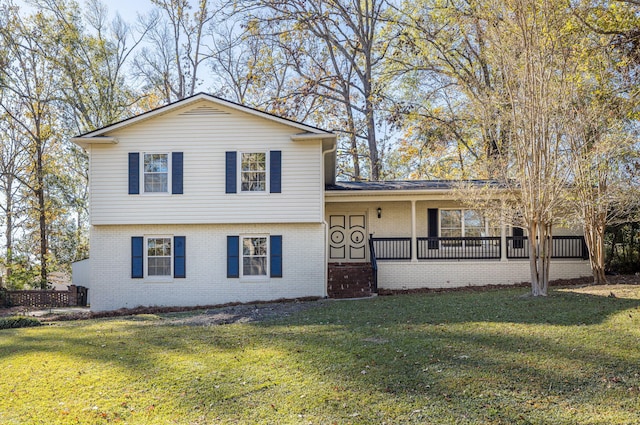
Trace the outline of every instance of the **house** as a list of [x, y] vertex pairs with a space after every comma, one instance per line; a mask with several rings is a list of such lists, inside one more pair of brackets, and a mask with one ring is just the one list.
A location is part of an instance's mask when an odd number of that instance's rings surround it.
[[[528, 265], [521, 232], [507, 235], [505, 229], [488, 228], [479, 213], [462, 209], [452, 199], [448, 182], [403, 182], [349, 183], [336, 181], [336, 134], [282, 118], [202, 93], [71, 139], [87, 151], [90, 161], [90, 203], [91, 237], [89, 277], [92, 310], [106, 310], [143, 305], [205, 305], [286, 298], [364, 295], [376, 290], [374, 267], [377, 258], [377, 283], [380, 288], [398, 289], [516, 282], [528, 280]], [[590, 274], [581, 235], [568, 234], [566, 247], [559, 247], [557, 255], [572, 257], [552, 264], [553, 277], [574, 277]]]

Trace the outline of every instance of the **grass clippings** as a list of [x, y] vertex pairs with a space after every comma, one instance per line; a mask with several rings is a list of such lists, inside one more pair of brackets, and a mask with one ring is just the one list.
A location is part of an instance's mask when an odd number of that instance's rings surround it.
[[464, 292], [401, 295], [358, 301], [323, 302], [282, 317], [272, 316], [260, 321], [219, 326], [178, 322], [207, 312], [157, 313], [59, 323], [41, 328], [3, 330], [0, 336], [0, 367], [4, 374], [0, 384], [0, 423], [39, 424], [210, 424], [225, 423], [322, 424], [640, 424], [640, 286], [625, 288], [624, 297], [612, 286], [607, 293], [588, 293], [588, 287], [553, 288], [547, 298], [522, 298], [523, 288]]

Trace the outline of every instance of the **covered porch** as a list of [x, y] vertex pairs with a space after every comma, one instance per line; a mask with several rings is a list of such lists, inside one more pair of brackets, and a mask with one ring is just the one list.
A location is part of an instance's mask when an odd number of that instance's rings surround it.
[[[377, 286], [386, 289], [436, 288], [517, 283], [529, 280], [529, 239], [522, 229], [501, 223], [492, 223], [483, 216], [482, 212], [464, 206], [454, 199], [450, 182], [378, 182], [374, 183], [347, 183], [335, 185], [326, 191], [325, 218], [328, 225], [328, 264], [369, 263], [377, 274]], [[555, 228], [554, 232], [551, 273], [553, 279], [589, 276], [588, 254], [582, 233], [577, 229]]]

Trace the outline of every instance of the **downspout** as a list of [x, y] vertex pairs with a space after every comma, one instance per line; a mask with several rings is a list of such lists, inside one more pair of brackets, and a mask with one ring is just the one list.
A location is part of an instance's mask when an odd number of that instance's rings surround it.
[[334, 143], [333, 147], [322, 152], [322, 197], [322, 221], [324, 228], [324, 238], [323, 245], [325, 262], [324, 269], [324, 298], [328, 298], [328, 273], [329, 253], [328, 246], [329, 230], [329, 226], [326, 221], [325, 198], [325, 169], [326, 155], [335, 152], [337, 149], [337, 142], [334, 138]]

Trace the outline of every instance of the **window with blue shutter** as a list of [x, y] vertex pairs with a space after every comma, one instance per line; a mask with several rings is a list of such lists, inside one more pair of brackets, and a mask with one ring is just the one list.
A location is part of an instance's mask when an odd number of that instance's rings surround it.
[[131, 277], [137, 279], [144, 277], [144, 237], [131, 237]]
[[237, 153], [234, 151], [227, 151], [225, 158], [225, 193], [236, 193], [237, 191]]
[[270, 193], [281, 193], [281, 151], [270, 151], [270, 170], [269, 168], [270, 176]]
[[227, 278], [239, 278], [239, 236], [227, 236]]
[[271, 235], [270, 238], [270, 274], [272, 278], [281, 278], [283, 274], [282, 267], [282, 236], [278, 235]]
[[172, 184], [172, 194], [183, 194], [183, 152], [172, 152], [172, 174], [171, 178]]
[[186, 236], [174, 236], [174, 278], [186, 278]]
[[140, 188], [140, 154], [137, 152], [132, 152], [128, 154], [128, 193], [131, 194], [139, 194]]

